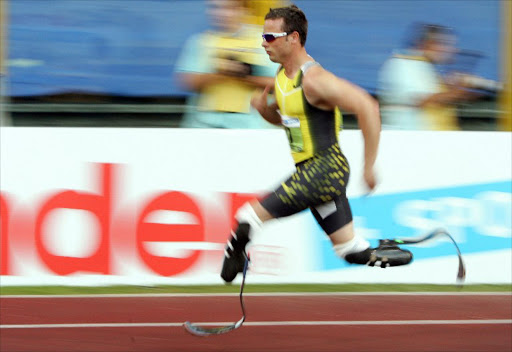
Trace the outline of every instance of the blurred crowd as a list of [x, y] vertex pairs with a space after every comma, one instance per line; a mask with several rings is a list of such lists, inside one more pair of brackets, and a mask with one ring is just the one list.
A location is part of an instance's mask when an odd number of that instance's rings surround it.
[[[177, 73], [182, 86], [194, 93], [189, 99], [181, 127], [196, 128], [272, 128], [250, 107], [250, 98], [254, 92], [272, 84], [273, 77], [278, 67], [270, 61], [261, 46], [261, 22], [268, 7], [288, 6], [289, 1], [208, 0], [207, 12], [211, 21], [211, 29], [194, 36], [187, 41], [177, 65]], [[498, 83], [473, 75], [468, 67], [442, 74], [440, 66], [450, 66], [459, 52], [456, 33], [449, 27], [426, 23], [414, 23], [407, 31], [410, 38], [407, 48], [397, 50], [382, 66], [379, 73], [376, 98], [380, 101], [383, 129], [420, 130], [459, 130], [456, 105], [478, 99], [482, 95], [481, 90], [500, 90]]]
[[[176, 98], [176, 91], [170, 92], [162, 83], [163, 72], [168, 75], [168, 64], [174, 71], [168, 81], [187, 94], [185, 110], [179, 120], [179, 126], [186, 128], [241, 128], [258, 129], [277, 128], [265, 121], [250, 105], [251, 97], [272, 84], [279, 65], [270, 61], [262, 45], [261, 33], [265, 15], [269, 9], [291, 5], [290, 0], [203, 0], [207, 7], [191, 11], [192, 1], [170, 1], [165, 8], [174, 16], [178, 5], [185, 15], [197, 17], [201, 10], [208, 22], [204, 24], [205, 30], [199, 30], [184, 41], [175, 38], [172, 45], [159, 45], [157, 41], [143, 45], [138, 44], [145, 34], [134, 38], [134, 52], [123, 40], [128, 36], [123, 30], [136, 31], [137, 24], [125, 26], [122, 11], [116, 22], [114, 16], [119, 10], [113, 10], [102, 18], [96, 19], [97, 8], [89, 8], [89, 2], [82, 2], [70, 11], [84, 22], [65, 21], [65, 15], [58, 12], [66, 8], [66, 2], [60, 2], [56, 9], [37, 8], [46, 11], [39, 23], [27, 9], [38, 1], [30, 0], [23, 3], [6, 2], [2, 0], [2, 38], [6, 39], [8, 4], [15, 10], [11, 16], [17, 24], [11, 34], [12, 52], [21, 52], [21, 58], [5, 59], [7, 44], [0, 45], [1, 88], [2, 106], [6, 106], [7, 86], [6, 61], [16, 63], [17, 67], [11, 66], [11, 74], [16, 69], [17, 78], [16, 87], [32, 96], [69, 87], [76, 90], [86, 89], [103, 94], [129, 97], [138, 92], [140, 96], [160, 96], [166, 92]], [[371, 92], [380, 103], [383, 129], [420, 130], [462, 130], [459, 107], [491, 100], [497, 111], [511, 105], [512, 98], [504, 99], [498, 107], [499, 97], [507, 96], [501, 83], [479, 76], [473, 69], [484, 55], [478, 52], [471, 53], [460, 49], [458, 44], [459, 34], [452, 28], [435, 23], [418, 23], [411, 21], [410, 27], [402, 29], [408, 45], [386, 48], [386, 52], [394, 52], [386, 59], [374, 60], [375, 52], [370, 45], [364, 55], [373, 60], [374, 71], [380, 64], [378, 72], [372, 71]], [[361, 47], [350, 48], [329, 39], [320, 60], [332, 69], [333, 62], [326, 62], [332, 50], [346, 51], [349, 56]], [[128, 11], [132, 20], [149, 25], [156, 8], [163, 6], [159, 3], [148, 11], [148, 16]], [[362, 75], [369, 72], [360, 56], [354, 57], [351, 64], [363, 69], [357, 71], [353, 66], [342, 73]], [[50, 41], [38, 44], [37, 35], [55, 34], [52, 26], [60, 26], [65, 30]], [[145, 31], [158, 37], [170, 36], [166, 28], [156, 26]], [[188, 29], [181, 29], [172, 35], [185, 37], [197, 24], [191, 24]], [[170, 64], [168, 47], [176, 47], [177, 59]], [[9, 117], [1, 107], [0, 122], [4, 125], [9, 124]], [[72, 47], [73, 54], [64, 63], [62, 51]], [[142, 77], [135, 86], [129, 81], [131, 72], [138, 70], [133, 75]], [[172, 21], [166, 12], [157, 17], [164, 22]], [[345, 68], [347, 63], [339, 62], [340, 56], [336, 56], [335, 65]], [[28, 29], [23, 21], [34, 21], [38, 24]], [[96, 20], [100, 25], [97, 34], [91, 26]], [[45, 46], [52, 46], [45, 57], [41, 52]], [[73, 55], [85, 60], [75, 65]], [[511, 124], [510, 110], [506, 119], [499, 119]], [[464, 66], [459, 64], [466, 59], [472, 64]], [[112, 34], [111, 38], [101, 38], [105, 33]], [[510, 95], [510, 82], [504, 85]], [[188, 23], [192, 17], [183, 18], [183, 23]], [[82, 66], [89, 71], [89, 76], [81, 70]], [[75, 13], [83, 7], [83, 16]], [[150, 62], [145, 66], [137, 66], [140, 62]], [[22, 57], [30, 53], [34, 58]], [[351, 112], [345, 111], [344, 116], [350, 116]]]
[[[236, 0], [209, 0], [206, 10], [211, 20], [211, 29], [190, 38], [186, 44], [176, 66], [180, 81], [186, 89], [196, 93], [189, 98], [186, 111], [182, 121], [182, 127], [193, 128], [262, 128], [271, 127], [250, 105], [250, 99], [256, 89], [262, 89], [273, 83], [273, 77], [279, 67], [270, 61], [261, 44], [261, 26], [255, 20], [258, 9], [250, 6], [255, 3]], [[268, 5], [282, 5], [277, 1], [270, 1]], [[256, 2], [260, 6], [263, 2]]]
[[466, 72], [451, 71], [443, 76], [439, 72], [437, 65], [446, 65], [452, 63], [458, 50], [456, 44], [456, 35], [452, 29], [444, 26], [429, 24], [415, 24], [411, 29], [411, 39], [408, 48], [397, 52], [383, 64], [379, 74], [378, 87], [378, 96], [381, 106], [381, 114], [384, 128], [393, 129], [420, 130], [460, 130], [457, 120], [456, 104], [480, 97], [478, 89], [492, 88], [494, 83]]

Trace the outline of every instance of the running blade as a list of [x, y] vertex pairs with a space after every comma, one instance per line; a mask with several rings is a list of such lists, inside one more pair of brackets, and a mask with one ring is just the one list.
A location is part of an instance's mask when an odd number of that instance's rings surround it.
[[184, 323], [185, 330], [195, 336], [207, 336], [223, 334], [229, 332], [238, 328], [242, 325], [244, 318], [235, 323], [226, 326], [216, 327], [206, 327], [197, 325], [192, 323], [188, 321]]

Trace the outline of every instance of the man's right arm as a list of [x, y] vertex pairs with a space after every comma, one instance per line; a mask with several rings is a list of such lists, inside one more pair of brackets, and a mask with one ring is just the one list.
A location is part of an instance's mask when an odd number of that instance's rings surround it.
[[260, 114], [264, 119], [270, 123], [277, 125], [281, 125], [281, 117], [278, 112], [278, 106], [276, 102], [272, 103], [269, 106], [267, 99], [268, 99], [268, 95], [273, 86], [269, 85], [261, 92], [256, 91], [251, 99], [251, 104]]

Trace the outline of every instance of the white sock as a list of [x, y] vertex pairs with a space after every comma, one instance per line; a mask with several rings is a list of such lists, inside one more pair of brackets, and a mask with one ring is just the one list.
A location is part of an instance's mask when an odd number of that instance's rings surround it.
[[362, 237], [355, 235], [353, 239], [352, 239], [347, 242], [333, 246], [334, 250], [339, 257], [344, 259], [347, 254], [361, 252], [365, 250], [370, 247], [370, 243]]
[[249, 232], [249, 238], [256, 231], [261, 229], [263, 223], [257, 215], [252, 207], [249, 203], [247, 203], [240, 207], [235, 216], [236, 220], [240, 223], [248, 223], [251, 228]]

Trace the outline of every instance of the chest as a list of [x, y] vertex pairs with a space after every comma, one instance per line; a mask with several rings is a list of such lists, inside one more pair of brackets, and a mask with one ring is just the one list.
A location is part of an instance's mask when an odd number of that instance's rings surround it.
[[275, 91], [276, 101], [279, 107], [281, 114], [301, 118], [305, 117], [305, 103], [303, 89], [298, 78], [292, 79], [287, 78], [283, 73], [276, 78], [275, 85]]

